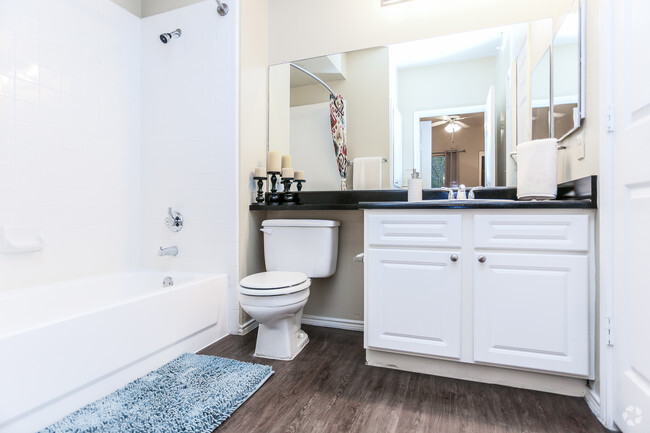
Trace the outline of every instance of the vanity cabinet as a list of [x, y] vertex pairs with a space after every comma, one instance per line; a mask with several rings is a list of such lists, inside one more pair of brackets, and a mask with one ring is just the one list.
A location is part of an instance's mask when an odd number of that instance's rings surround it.
[[593, 297], [590, 293], [590, 272], [593, 213], [557, 210], [542, 212], [502, 210], [373, 210], [365, 210], [365, 271], [366, 349], [459, 361], [463, 363], [512, 368], [585, 378], [593, 376]]
[[462, 264], [459, 259], [461, 242], [460, 215], [428, 215], [373, 215], [368, 226], [368, 246], [366, 250], [367, 284], [372, 288], [367, 297], [367, 317], [372, 326], [368, 328], [367, 338], [369, 347], [451, 358], [460, 358], [461, 316], [461, 288]]
[[587, 215], [476, 215], [474, 219], [473, 287], [474, 299], [474, 360], [478, 362], [584, 376], [589, 375], [589, 301], [588, 278], [588, 231], [589, 223]]

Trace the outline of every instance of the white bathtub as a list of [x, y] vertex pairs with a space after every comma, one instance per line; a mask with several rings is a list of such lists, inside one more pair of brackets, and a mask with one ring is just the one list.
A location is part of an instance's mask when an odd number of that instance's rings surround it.
[[[0, 293], [0, 432], [26, 432], [35, 431], [165, 363], [184, 352], [196, 352], [227, 334], [227, 276], [219, 274], [167, 273], [141, 271], [75, 280]], [[163, 278], [171, 276], [175, 283], [170, 287], [163, 287]]]

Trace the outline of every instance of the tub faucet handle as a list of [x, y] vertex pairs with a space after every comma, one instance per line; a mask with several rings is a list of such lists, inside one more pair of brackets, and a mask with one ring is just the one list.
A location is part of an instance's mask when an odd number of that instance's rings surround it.
[[173, 211], [172, 207], [168, 207], [168, 217], [165, 218], [165, 224], [172, 232], [176, 232], [180, 231], [183, 227], [183, 217], [181, 213], [177, 211]]

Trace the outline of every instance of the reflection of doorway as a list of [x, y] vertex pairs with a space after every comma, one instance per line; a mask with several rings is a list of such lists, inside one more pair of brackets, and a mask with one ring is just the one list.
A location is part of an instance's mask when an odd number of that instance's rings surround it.
[[480, 182], [478, 186], [486, 186], [485, 179], [485, 152], [481, 151], [478, 156], [479, 160], [478, 159], [479, 171], [479, 180]]
[[[416, 139], [419, 162], [417, 166], [420, 170], [425, 187], [456, 186], [462, 184], [469, 186], [478, 186], [486, 175], [481, 175], [478, 160], [478, 152], [484, 151], [485, 145], [484, 114], [485, 106], [458, 107], [454, 108], [420, 111], [415, 113], [415, 119], [418, 126], [416, 130], [418, 134]], [[449, 126], [449, 122], [440, 122], [452, 119], [459, 120], [462, 125], [459, 129]], [[427, 125], [432, 134], [429, 142], [425, 128]]]

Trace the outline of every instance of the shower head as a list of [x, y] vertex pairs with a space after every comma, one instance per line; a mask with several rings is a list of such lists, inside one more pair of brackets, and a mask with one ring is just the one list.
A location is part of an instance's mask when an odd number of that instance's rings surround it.
[[165, 44], [172, 39], [173, 36], [180, 37], [181, 35], [181, 29], [177, 29], [170, 33], [162, 33], [160, 36], [160, 40]]

